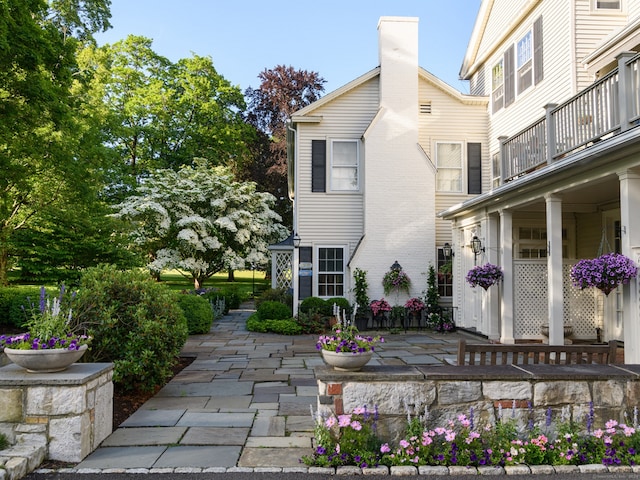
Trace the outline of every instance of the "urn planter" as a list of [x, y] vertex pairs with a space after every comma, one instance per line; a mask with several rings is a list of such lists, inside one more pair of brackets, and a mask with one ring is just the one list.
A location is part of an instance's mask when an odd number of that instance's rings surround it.
[[80, 359], [84, 354], [89, 346], [81, 345], [77, 350], [61, 349], [47, 349], [33, 350], [13, 349], [5, 346], [4, 352], [9, 359], [19, 366], [24, 368], [31, 373], [50, 373], [62, 371]]
[[327, 350], [321, 350], [322, 356], [326, 364], [339, 371], [358, 371], [369, 362], [372, 357], [373, 351], [368, 351], [359, 353], [345, 352], [335, 352]]

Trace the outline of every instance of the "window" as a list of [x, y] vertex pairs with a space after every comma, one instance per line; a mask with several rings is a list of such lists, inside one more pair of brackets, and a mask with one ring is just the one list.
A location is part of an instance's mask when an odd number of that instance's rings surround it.
[[[545, 226], [521, 226], [516, 229], [516, 240], [515, 250], [517, 253], [517, 258], [526, 259], [542, 259], [547, 257], [547, 231]], [[567, 258], [567, 228], [562, 228], [562, 236], [563, 244], [562, 251], [563, 258]]]
[[496, 113], [502, 108], [506, 108], [514, 102], [517, 94], [521, 93], [533, 85], [538, 83], [544, 79], [543, 64], [543, 41], [542, 16], [535, 20], [532, 27], [515, 43], [508, 44], [501, 59], [492, 67], [492, 113]]
[[312, 140], [312, 192], [326, 192], [326, 140]]
[[446, 259], [442, 248], [438, 248], [437, 257], [437, 276], [438, 292], [441, 297], [449, 297], [453, 295], [453, 285], [452, 262], [451, 258]]
[[341, 247], [322, 247], [318, 249], [318, 297], [335, 297], [344, 295], [344, 249]]
[[462, 143], [452, 143], [436, 142], [436, 165], [437, 169], [436, 180], [436, 190], [442, 192], [462, 192]]
[[528, 31], [517, 43], [517, 83], [518, 93], [521, 93], [532, 85], [532, 32]]
[[597, 10], [619, 10], [621, 9], [620, 0], [596, 0], [595, 2], [595, 6]]
[[503, 60], [501, 60], [492, 68], [492, 112], [494, 113], [504, 107], [504, 75]]
[[356, 140], [331, 140], [331, 172], [330, 183], [332, 191], [359, 191], [359, 142]]
[[501, 184], [501, 157], [499, 152], [495, 152], [492, 157], [492, 188], [498, 188]]
[[469, 142], [467, 145], [467, 194], [478, 194], [482, 193], [482, 162], [481, 155], [482, 147], [481, 143], [475, 143]]

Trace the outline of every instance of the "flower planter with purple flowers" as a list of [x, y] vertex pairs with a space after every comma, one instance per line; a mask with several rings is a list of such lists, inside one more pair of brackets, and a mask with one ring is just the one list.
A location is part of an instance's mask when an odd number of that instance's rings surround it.
[[638, 272], [637, 267], [630, 258], [618, 253], [608, 253], [593, 259], [582, 259], [571, 268], [571, 277], [573, 285], [581, 289], [594, 287], [600, 290], [607, 295], [621, 284], [625, 284], [629, 283], [631, 279], [636, 277]]

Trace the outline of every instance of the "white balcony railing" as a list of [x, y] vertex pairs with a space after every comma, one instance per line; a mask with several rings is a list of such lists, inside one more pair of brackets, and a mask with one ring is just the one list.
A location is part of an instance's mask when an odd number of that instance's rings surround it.
[[513, 180], [562, 158], [631, 128], [639, 123], [640, 117], [640, 54], [624, 54], [619, 57], [617, 68], [581, 92], [560, 105], [547, 105], [544, 117], [511, 137], [501, 139], [501, 178], [503, 183]]

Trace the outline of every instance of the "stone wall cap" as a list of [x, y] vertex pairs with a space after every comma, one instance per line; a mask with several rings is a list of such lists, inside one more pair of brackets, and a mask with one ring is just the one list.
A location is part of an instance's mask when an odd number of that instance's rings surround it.
[[10, 364], [0, 368], [0, 386], [14, 386], [38, 384], [40, 386], [71, 385], [81, 385], [112, 371], [113, 367], [113, 363], [75, 363], [65, 370], [60, 372], [52, 373], [30, 373], [21, 367], [14, 364]]
[[338, 371], [325, 365], [314, 367], [316, 378], [324, 382], [367, 381], [420, 381], [424, 379], [424, 375], [415, 367], [403, 365], [365, 365], [360, 371], [354, 372], [348, 372]]
[[524, 379], [532, 375], [517, 366], [511, 365], [465, 365], [461, 366], [449, 365], [436, 366], [429, 365], [417, 367], [426, 379], [433, 380], [505, 380]]

